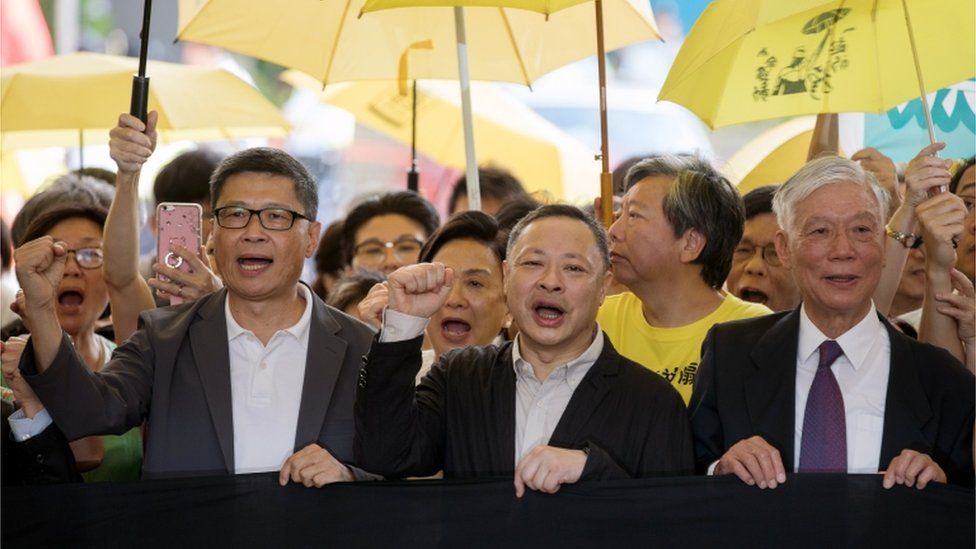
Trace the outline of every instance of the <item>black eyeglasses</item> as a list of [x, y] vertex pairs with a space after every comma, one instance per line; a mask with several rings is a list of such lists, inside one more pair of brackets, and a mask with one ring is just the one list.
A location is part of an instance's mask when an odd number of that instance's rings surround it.
[[284, 208], [266, 208], [258, 210], [237, 206], [228, 206], [215, 209], [213, 213], [219, 227], [231, 229], [238, 229], [246, 227], [250, 222], [252, 215], [257, 214], [261, 224], [266, 230], [281, 231], [289, 230], [297, 218], [311, 220], [304, 215]]
[[86, 269], [95, 269], [101, 267], [103, 264], [103, 252], [101, 247], [85, 247], [87, 248], [71, 249], [65, 251], [69, 254], [74, 254], [79, 267]]

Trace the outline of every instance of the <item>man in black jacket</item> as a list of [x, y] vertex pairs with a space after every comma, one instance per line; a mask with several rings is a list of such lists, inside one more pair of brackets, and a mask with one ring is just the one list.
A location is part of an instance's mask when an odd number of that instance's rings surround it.
[[604, 229], [573, 206], [544, 206], [524, 218], [511, 232], [504, 272], [508, 307], [521, 332], [513, 342], [497, 347], [469, 347], [445, 354], [416, 389], [413, 380], [421, 365], [422, 333], [430, 316], [442, 306], [454, 281], [454, 272], [438, 263], [407, 266], [390, 275], [387, 287], [374, 290], [390, 294], [381, 332], [360, 375], [356, 406], [356, 456], [362, 466], [389, 477], [423, 476], [442, 470], [446, 477], [513, 475], [518, 497], [528, 488], [553, 493], [563, 484], [590, 479], [612, 479], [689, 473], [694, 466], [686, 408], [677, 392], [660, 376], [617, 354], [594, 320], [610, 281], [608, 249]]

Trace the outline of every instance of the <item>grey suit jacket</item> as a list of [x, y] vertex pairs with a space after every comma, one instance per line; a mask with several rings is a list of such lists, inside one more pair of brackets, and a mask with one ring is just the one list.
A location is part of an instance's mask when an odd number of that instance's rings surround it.
[[[141, 329], [115, 351], [110, 362], [98, 373], [89, 372], [65, 335], [52, 366], [38, 375], [32, 346], [27, 346], [19, 367], [68, 440], [96, 434], [120, 434], [146, 421], [147, 434], [143, 471], [143, 478], [229, 474], [234, 472], [234, 453], [231, 388], [225, 307], [226, 289], [188, 304], [145, 311], [140, 317]], [[343, 463], [352, 462], [354, 429], [353, 406], [359, 369], [372, 341], [373, 329], [331, 307], [314, 296], [308, 351], [295, 443], [296, 451], [315, 441]]]

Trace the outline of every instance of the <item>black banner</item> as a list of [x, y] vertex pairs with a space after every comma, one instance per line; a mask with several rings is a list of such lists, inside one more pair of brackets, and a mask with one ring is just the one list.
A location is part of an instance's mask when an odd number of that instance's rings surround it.
[[313, 490], [296, 485], [280, 487], [274, 474], [214, 478], [163, 480], [125, 483], [4, 488], [1, 504], [3, 547], [72, 546], [213, 547], [482, 547], [486, 546], [585, 547], [641, 546], [687, 547], [927, 547], [972, 549], [976, 545], [974, 491], [935, 483], [923, 491], [900, 486], [884, 491], [880, 475], [791, 475], [786, 483], [772, 491], [749, 487], [735, 479], [694, 477], [605, 482], [564, 486], [556, 496], [530, 492], [522, 499], [516, 499], [511, 481], [423, 481], [337, 484]]

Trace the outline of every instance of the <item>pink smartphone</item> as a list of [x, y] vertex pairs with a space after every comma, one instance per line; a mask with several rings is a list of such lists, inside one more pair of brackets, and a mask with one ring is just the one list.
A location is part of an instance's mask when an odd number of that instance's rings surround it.
[[[185, 203], [163, 202], [158, 205], [156, 210], [157, 230], [157, 262], [188, 273], [193, 271], [181, 257], [170, 250], [173, 245], [179, 245], [199, 255], [201, 244], [202, 207], [195, 203]], [[183, 297], [170, 295], [170, 304], [175, 305], [183, 302]], [[168, 281], [168, 277], [157, 275], [160, 280]]]

